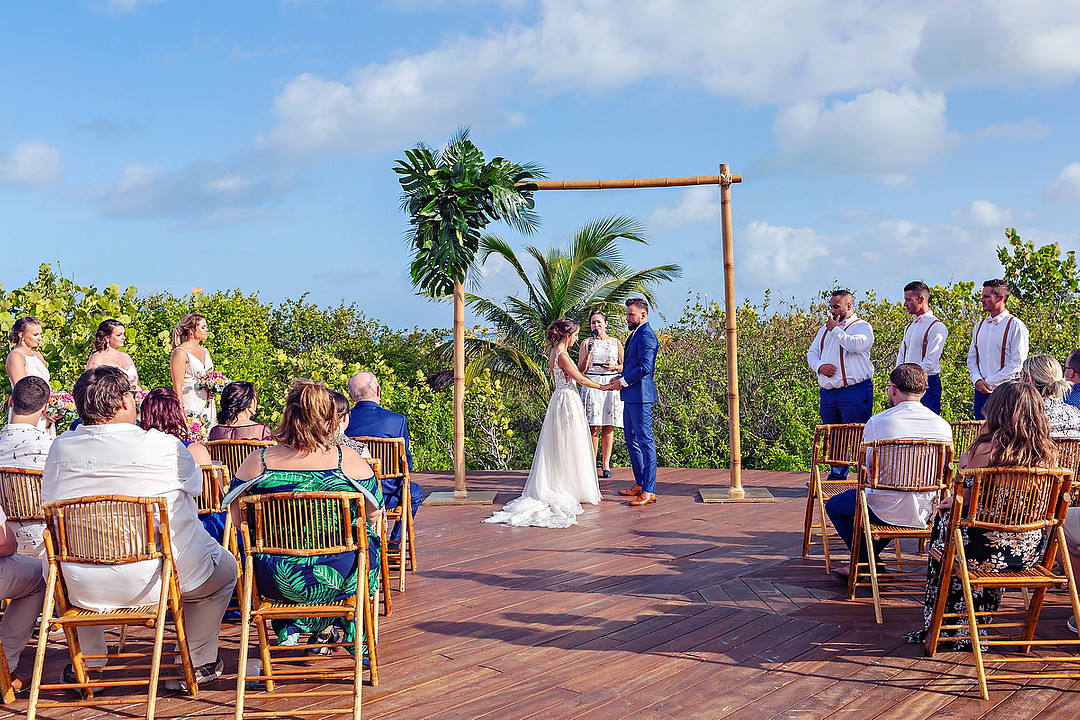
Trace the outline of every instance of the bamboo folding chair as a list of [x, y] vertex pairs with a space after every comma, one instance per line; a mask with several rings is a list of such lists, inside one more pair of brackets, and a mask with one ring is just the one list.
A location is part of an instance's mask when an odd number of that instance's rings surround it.
[[[926, 639], [926, 654], [933, 658], [941, 638], [941, 630], [968, 628], [982, 697], [989, 700], [982, 646], [1016, 645], [1024, 656], [996, 657], [992, 661], [1010, 665], [1017, 663], [1078, 663], [1080, 656], [1060, 653], [1049, 657], [1028, 655], [1031, 646], [1080, 646], [1080, 638], [1057, 640], [1033, 639], [1046, 590], [1056, 587], [1067, 588], [1074, 615], [1080, 618], [1080, 607], [1062, 523], [1066, 515], [1070, 472], [1061, 469], [998, 467], [961, 470], [954, 486], [954, 498], [948, 531], [942, 551], [931, 551], [941, 562], [941, 584]], [[1039, 563], [1029, 569], [1017, 572], [998, 572], [969, 569], [962, 537], [962, 528], [994, 532], [1042, 531], [1048, 534], [1048, 541]], [[1009, 609], [976, 613], [973, 607], [972, 586], [984, 588], [1025, 588], [1034, 590], [1025, 610]], [[1080, 678], [1080, 669], [1068, 671], [994, 673], [994, 680], [1038, 678]], [[960, 578], [967, 611], [963, 613], [944, 612], [951, 577]], [[1015, 631], [1009, 634], [979, 637], [979, 622], [994, 618], [991, 629]], [[962, 490], [964, 477], [973, 478], [966, 510]], [[1062, 574], [1054, 573], [1055, 561], [1060, 562]], [[1009, 622], [996, 622], [998, 617], [1017, 618]]]
[[228, 489], [231, 477], [228, 467], [223, 464], [200, 465], [203, 476], [203, 488], [201, 494], [195, 499], [199, 516], [221, 513], [225, 516], [222, 539], [222, 546], [233, 558], [237, 564], [238, 576], [235, 597], [239, 605], [242, 595], [242, 564], [236, 530], [227, 507], [222, 506], [221, 501]]
[[[137, 686], [147, 688], [146, 719], [154, 718], [162, 656], [179, 656], [189, 695], [197, 696], [198, 688], [188, 650], [179, 585], [173, 561], [166, 500], [162, 498], [101, 495], [51, 502], [44, 505], [46, 528], [44, 535], [48, 564], [46, 593], [42, 618], [54, 618], [47, 624], [64, 631], [77, 682], [44, 684], [42, 679], [48, 636], [44, 626], [39, 634], [27, 718], [33, 720], [40, 708], [112, 705], [131, 705], [131, 697], [94, 698], [94, 688]], [[91, 611], [71, 604], [63, 568], [65, 563], [114, 566], [154, 560], [160, 564], [160, 589], [157, 603], [108, 611]], [[144, 625], [155, 629], [152, 653], [121, 652], [87, 656], [81, 649], [76, 629], [80, 627]], [[91, 680], [87, 672], [86, 659], [122, 658], [124, 666], [109, 666], [108, 670], [149, 670], [149, 677]], [[40, 690], [79, 690], [81, 700], [40, 703]], [[168, 611], [172, 614], [179, 652], [163, 651], [164, 633]], [[150, 665], [126, 662], [137, 658], [150, 658]]]
[[984, 424], [984, 420], [966, 420], [962, 421], [954, 421], [949, 423], [951, 427], [953, 435], [953, 449], [954, 453], [953, 458], [954, 464], [958, 463], [960, 455], [968, 449], [974, 439], [978, 434]]
[[1058, 467], [1072, 471], [1072, 488], [1071, 493], [1073, 506], [1080, 504], [1080, 438], [1074, 437], [1053, 437], [1058, 453]]
[[[888, 440], [864, 444], [868, 465], [860, 464], [856, 515], [850, 557], [848, 588], [849, 599], [854, 599], [859, 586], [871, 585], [877, 624], [883, 623], [881, 606], [883, 597], [925, 595], [925, 561], [903, 560], [899, 541], [905, 539], [919, 540], [920, 553], [931, 534], [931, 525], [916, 528], [872, 523], [869, 514], [868, 490], [904, 493], [935, 493], [935, 502], [940, 499], [952, 476], [952, 445], [948, 442], [921, 440]], [[876, 559], [873, 550], [874, 541], [892, 540], [895, 552], [895, 560]], [[868, 562], [859, 561], [861, 547], [867, 550]], [[896, 572], [883, 576], [882, 569], [894, 567]], [[913, 602], [909, 606], [923, 606]], [[919, 570], [913, 576], [911, 569]]]
[[392, 522], [402, 522], [401, 540], [398, 550], [392, 556], [384, 555], [384, 563], [388, 570], [398, 570], [398, 592], [405, 592], [405, 569], [415, 572], [417, 565], [416, 560], [414, 522], [411, 508], [410, 489], [411, 478], [408, 464], [404, 438], [389, 438], [365, 436], [358, 436], [353, 439], [366, 443], [373, 457], [380, 460], [382, 469], [380, 481], [387, 478], [401, 478], [401, 498], [398, 507], [386, 511], [386, 522], [389, 527]]
[[[380, 539], [380, 578], [381, 596], [384, 615], [389, 616], [392, 610], [391, 594], [389, 590], [388, 533], [385, 513], [380, 520], [378, 528]], [[382, 464], [379, 458], [365, 458], [375, 475], [381, 482], [382, 472]]]
[[[803, 535], [803, 557], [809, 557], [811, 544], [822, 544], [826, 573], [831, 572], [831, 549], [846, 551], [843, 542], [832, 528], [825, 512], [825, 502], [838, 493], [856, 488], [857, 484], [854, 480], [821, 480], [821, 466], [848, 466], [856, 469], [860, 461], [859, 453], [862, 443], [863, 423], [819, 425], [815, 431]], [[814, 534], [821, 538], [819, 542], [812, 539]]]
[[[40, 500], [41, 470], [10, 467], [1, 467], [0, 472], [0, 506], [9, 521], [31, 521], [44, 522], [44, 516]], [[0, 645], [0, 695], [6, 705], [14, 701], [14, 693], [11, 683], [10, 669]], [[8, 598], [0, 598], [4, 602]]]
[[[354, 719], [360, 718], [363, 648], [367, 645], [371, 683], [377, 686], [376, 611], [368, 592], [367, 534], [364, 525], [364, 497], [361, 493], [320, 492], [288, 492], [240, 497], [245, 564], [235, 718], [241, 720], [244, 715], [246, 682], [264, 681], [268, 692], [273, 692], [275, 683], [284, 680], [308, 680], [353, 679], [349, 692], [322, 690], [275, 693], [273, 698], [352, 697], [352, 707], [332, 709], [289, 709], [289, 715], [321, 715], [351, 713]], [[255, 577], [254, 564], [256, 555], [308, 557], [348, 552], [357, 554], [357, 593], [345, 600], [319, 605], [299, 605], [263, 599]], [[315, 668], [309, 665], [308, 655], [279, 657], [275, 660], [288, 669], [273, 669], [267, 624], [272, 619], [289, 619], [299, 617], [343, 617], [355, 624], [355, 644], [351, 647], [353, 668], [348, 671]], [[247, 667], [252, 620], [255, 626], [262, 665], [261, 675], [248, 675]], [[279, 711], [247, 712], [248, 717], [279, 717]], [[307, 644], [302, 648], [347, 647], [343, 644]]]
[[228, 469], [230, 476], [235, 476], [237, 469], [251, 452], [255, 450], [275, 445], [275, 441], [235, 440], [225, 440], [206, 441], [202, 443], [207, 449], [214, 462], [224, 464]]

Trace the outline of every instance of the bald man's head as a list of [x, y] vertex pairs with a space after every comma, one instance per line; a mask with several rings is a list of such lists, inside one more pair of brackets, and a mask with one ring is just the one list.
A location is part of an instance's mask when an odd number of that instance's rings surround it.
[[378, 400], [379, 396], [379, 384], [375, 374], [368, 372], [360, 372], [352, 375], [348, 383], [348, 390], [350, 397], [353, 402], [357, 402], [365, 400]]

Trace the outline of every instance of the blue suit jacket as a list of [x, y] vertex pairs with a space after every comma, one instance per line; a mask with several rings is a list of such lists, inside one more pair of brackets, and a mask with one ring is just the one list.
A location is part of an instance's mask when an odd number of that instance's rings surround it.
[[653, 375], [656, 357], [659, 345], [655, 334], [647, 322], [637, 328], [628, 339], [624, 351], [624, 364], [621, 377], [628, 385], [621, 390], [620, 396], [623, 402], [644, 404], [659, 402]]
[[412, 472], [412, 463], [407, 422], [405, 416], [381, 407], [376, 401], [358, 401], [350, 414], [350, 420], [345, 434], [350, 437], [362, 436], [381, 437], [404, 437], [407, 459], [410, 472]]

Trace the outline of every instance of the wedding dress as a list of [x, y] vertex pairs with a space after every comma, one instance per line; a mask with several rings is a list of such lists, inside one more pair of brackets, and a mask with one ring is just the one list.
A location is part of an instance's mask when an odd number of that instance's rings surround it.
[[595, 465], [595, 453], [576, 382], [557, 365], [557, 359], [552, 369], [554, 388], [541, 430], [529, 475], [521, 496], [507, 504], [483, 522], [503, 523], [513, 526], [529, 526], [563, 528], [576, 524], [578, 515], [584, 512], [581, 503], [598, 504], [601, 498]]

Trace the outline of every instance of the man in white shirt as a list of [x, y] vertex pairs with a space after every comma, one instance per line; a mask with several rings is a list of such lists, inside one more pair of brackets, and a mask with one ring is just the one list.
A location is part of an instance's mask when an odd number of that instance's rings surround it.
[[974, 386], [973, 410], [975, 419], [983, 419], [982, 408], [986, 400], [996, 387], [1004, 382], [1017, 379], [1029, 349], [1029, 331], [1024, 323], [1005, 309], [1007, 298], [1010, 292], [1008, 284], [999, 278], [984, 282], [981, 296], [982, 308], [989, 315], [974, 325], [967, 360], [970, 378]]
[[[874, 339], [872, 328], [867, 321], [855, 317], [852, 294], [845, 290], [836, 290], [830, 298], [830, 317], [816, 335], [807, 353], [807, 360], [811, 369], [816, 372], [820, 388], [820, 416], [824, 424], [864, 423], [870, 418], [873, 408], [873, 365], [870, 360], [870, 352]], [[848, 466], [833, 466], [828, 480], [843, 480], [847, 476]]]
[[941, 397], [942, 391], [940, 377], [941, 368], [940, 359], [948, 334], [948, 330], [943, 322], [936, 318], [928, 306], [929, 292], [928, 286], [919, 280], [906, 284], [904, 291], [904, 307], [913, 316], [911, 321], [905, 330], [904, 337], [897, 355], [896, 366], [906, 363], [913, 363], [922, 367], [928, 375], [928, 387], [920, 402], [936, 413], [941, 415]]
[[[74, 386], [73, 395], [83, 425], [56, 438], [44, 469], [41, 497], [47, 501], [105, 494], [166, 497], [174, 560], [182, 596], [189, 649], [199, 683], [218, 678], [224, 669], [218, 651], [220, 627], [237, 579], [236, 563], [206, 531], [200, 523], [194, 498], [202, 492], [202, 474], [186, 447], [174, 437], [154, 430], [145, 431], [135, 425], [135, 397], [126, 374], [117, 367], [101, 366], [85, 371]], [[157, 602], [160, 575], [156, 562], [148, 561], [118, 567], [68, 564], [63, 569], [69, 595], [75, 605], [96, 611]], [[80, 642], [86, 654], [104, 654], [105, 644], [103, 628], [79, 628]], [[166, 683], [168, 689], [183, 689], [182, 681], [173, 680]], [[64, 671], [69, 679], [73, 674], [70, 664]], [[100, 668], [104, 661], [86, 661]]]
[[[888, 388], [890, 407], [867, 420], [863, 435], [863, 443], [896, 439], [916, 439], [952, 442], [952, 433], [950, 424], [920, 402], [927, 387], [927, 375], [918, 364], [908, 363], [899, 366], [892, 371]], [[867, 489], [867, 498], [871, 523], [923, 528], [931, 516], [937, 500], [936, 492], [914, 493]], [[826, 511], [837, 532], [850, 548], [854, 531], [854, 518], [857, 511], [857, 490], [853, 489], [834, 496], [826, 503]], [[847, 574], [842, 568], [832, 573], [842, 582], [847, 582]], [[875, 557], [879, 556], [887, 542], [875, 543]], [[865, 547], [861, 547], [862, 562], [867, 560]]]
[[[19, 380], [13, 389], [9, 404], [11, 411], [10, 421], [0, 432], [0, 466], [39, 470], [43, 469], [53, 440], [51, 436], [38, 427], [38, 422], [46, 406], [51, 393], [50, 385], [42, 378], [28, 375]], [[44, 553], [43, 533], [44, 523], [40, 521], [22, 521], [8, 520], [7, 526], [15, 536], [20, 553], [41, 557]]]

